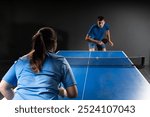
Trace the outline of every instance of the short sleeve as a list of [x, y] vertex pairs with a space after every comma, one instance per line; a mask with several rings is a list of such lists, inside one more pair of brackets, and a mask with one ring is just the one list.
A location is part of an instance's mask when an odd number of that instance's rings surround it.
[[14, 85], [12, 86], [17, 86], [17, 80], [15, 71], [15, 67], [16, 61], [10, 68], [7, 72], [2, 79], [4, 80], [9, 84]]
[[92, 38], [96, 37], [94, 36], [94, 32], [95, 24], [91, 26], [87, 34], [89, 36]]
[[66, 59], [64, 59], [63, 66], [62, 65], [63, 69], [63, 78], [62, 82], [65, 88], [69, 87], [73, 85], [76, 85], [76, 83], [74, 75], [70, 66]]
[[110, 28], [110, 26], [107, 22], [105, 25], [106, 30], [109, 30]]

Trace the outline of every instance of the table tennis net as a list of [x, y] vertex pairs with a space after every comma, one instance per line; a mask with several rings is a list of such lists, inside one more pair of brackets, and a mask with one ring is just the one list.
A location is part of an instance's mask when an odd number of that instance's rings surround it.
[[93, 66], [91, 65], [96, 66], [134, 66], [134, 65], [129, 58], [124, 58], [126, 57], [122, 58], [107, 58], [109, 57], [105, 58], [95, 57], [89, 58], [75, 57], [68, 57], [66, 58], [70, 65], [89, 65]]

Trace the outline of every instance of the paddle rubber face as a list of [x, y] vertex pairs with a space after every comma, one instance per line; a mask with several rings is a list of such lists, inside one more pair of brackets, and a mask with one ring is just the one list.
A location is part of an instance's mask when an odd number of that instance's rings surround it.
[[105, 44], [108, 43], [108, 39], [104, 38], [103, 40], [102, 38], [102, 42]]

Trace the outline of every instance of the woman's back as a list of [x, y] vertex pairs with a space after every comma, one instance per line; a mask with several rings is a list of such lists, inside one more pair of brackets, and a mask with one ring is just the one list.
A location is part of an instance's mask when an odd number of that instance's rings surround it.
[[[19, 59], [16, 63], [15, 68], [17, 74], [18, 85], [16, 89], [15, 95], [13, 99], [16, 100], [22, 99], [29, 100], [33, 99], [36, 100], [36, 99], [40, 100], [45, 99], [43, 100], [50, 99], [58, 99], [58, 92], [59, 94], [58, 88], [59, 84], [63, 81], [65, 86], [65, 81], [64, 77], [68, 77], [63, 75], [65, 74], [63, 73], [67, 74], [68, 67], [69, 67], [64, 57], [59, 56], [53, 53], [48, 53], [41, 70], [39, 73], [34, 73], [31, 69], [29, 62], [29, 60], [27, 56], [25, 56]], [[65, 87], [67, 87], [68, 84], [67, 83]], [[69, 81], [70, 80], [66, 81], [69, 82]]]

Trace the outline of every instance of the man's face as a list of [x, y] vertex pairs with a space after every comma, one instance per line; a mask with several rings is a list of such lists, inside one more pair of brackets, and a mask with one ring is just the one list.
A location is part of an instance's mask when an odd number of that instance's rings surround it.
[[101, 28], [103, 28], [103, 27], [105, 23], [105, 21], [103, 20], [99, 21], [97, 21], [98, 26]]

